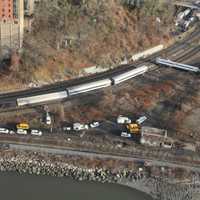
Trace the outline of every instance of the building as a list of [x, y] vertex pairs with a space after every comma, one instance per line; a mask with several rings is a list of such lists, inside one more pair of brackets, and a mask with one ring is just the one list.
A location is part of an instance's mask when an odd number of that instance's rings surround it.
[[3, 49], [11, 49], [15, 48], [16, 49], [21, 48], [23, 43], [24, 23], [24, 0], [1, 0], [0, 3], [0, 48]]
[[9, 20], [12, 20], [14, 16], [13, 15], [13, 0], [1, 0], [0, 3], [0, 20], [5, 22]]
[[140, 142], [141, 144], [150, 146], [159, 147], [171, 148], [173, 144], [173, 140], [167, 136], [167, 130], [155, 128], [151, 127], [143, 126], [141, 131], [141, 135]]

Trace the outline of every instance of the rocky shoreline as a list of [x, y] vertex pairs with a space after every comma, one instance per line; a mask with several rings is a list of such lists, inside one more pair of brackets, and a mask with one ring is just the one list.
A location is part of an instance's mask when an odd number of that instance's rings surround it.
[[[191, 198], [194, 194], [193, 190], [188, 183], [184, 184], [175, 184], [179, 179], [176, 175], [180, 176], [181, 181], [184, 175], [184, 179], [190, 179], [192, 174], [196, 179], [200, 180], [200, 174], [194, 174], [191, 172], [186, 172], [185, 170], [175, 169], [166, 169], [159, 166], [145, 166], [143, 161], [138, 162], [128, 161], [106, 158], [105, 159], [93, 157], [87, 157], [79, 155], [78, 156], [66, 154], [54, 154], [50, 153], [21, 150], [14, 150], [6, 146], [0, 150], [0, 171], [5, 172], [14, 172], [38, 175], [43, 175], [61, 177], [68, 177], [80, 181], [94, 181], [104, 183], [114, 183], [129, 187], [145, 193], [149, 195], [154, 199], [160, 199], [161, 195], [169, 200], [175, 200], [176, 196], [186, 200], [191, 200]], [[171, 177], [173, 181], [171, 184], [161, 178], [162, 176], [166, 178]]]
[[20, 156], [16, 156], [18, 157], [13, 157], [8, 159], [4, 158], [0, 158], [0, 171], [15, 171], [20, 173], [24, 173], [40, 175], [47, 175], [61, 177], [67, 176], [80, 181], [84, 180], [104, 182], [117, 182], [123, 177], [127, 177], [125, 178], [131, 179], [133, 178], [133, 174], [132, 172], [124, 171], [116, 173], [114, 173], [108, 170], [105, 170], [101, 168], [84, 168], [65, 163], [58, 162], [54, 163], [47, 162], [43, 160], [39, 160], [35, 159], [34, 160]]
[[[116, 166], [115, 163], [110, 162], [110, 168], [108, 164], [111, 160], [107, 160], [107, 165], [99, 165], [97, 161], [93, 160], [87, 160], [87, 165], [85, 164], [84, 157], [69, 157], [68, 155], [62, 156], [56, 155], [42, 154], [30, 152], [15, 152], [8, 150], [10, 151], [0, 151], [0, 171], [5, 172], [17, 172], [21, 174], [26, 173], [26, 174], [43, 175], [61, 177], [68, 177], [80, 181], [94, 181], [104, 183], [114, 183], [129, 187], [145, 193], [152, 197], [154, 199], [160, 199], [160, 195], [164, 196], [169, 197], [170, 200], [174, 200], [174, 196], [187, 196], [186, 200], [190, 200], [193, 192], [187, 185], [178, 185], [168, 184], [167, 182], [163, 182], [153, 176], [149, 176], [146, 170], [142, 170], [142, 168], [134, 167], [132, 165], [128, 166], [126, 162], [121, 165]], [[99, 163], [105, 162], [102, 159]], [[91, 161], [93, 165], [88, 165]]]
[[92, 168], [82, 167], [75, 166], [74, 164], [68, 164], [68, 163], [55, 160], [53, 163], [52, 160], [48, 159], [40, 158], [38, 155], [32, 156], [24, 154], [7, 155], [5, 154], [0, 156], [0, 172], [17, 172], [21, 174], [25, 173], [30, 174], [39, 175], [43, 175], [61, 177], [69, 177], [75, 180], [82, 181], [94, 181], [104, 183], [114, 183], [130, 187], [145, 193], [151, 195], [150, 190], [146, 187], [141, 186], [141, 180], [145, 178], [143, 174], [130, 169], [110, 170], [104, 168], [96, 167]]

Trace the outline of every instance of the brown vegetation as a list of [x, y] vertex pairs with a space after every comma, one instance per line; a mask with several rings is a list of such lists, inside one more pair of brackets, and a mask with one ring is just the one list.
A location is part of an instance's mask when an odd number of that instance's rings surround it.
[[78, 3], [68, 0], [41, 1], [36, 11], [33, 24], [30, 32], [25, 35], [23, 51], [21, 55], [21, 63], [18, 67], [17, 57], [13, 55], [13, 62], [12, 66], [13, 72], [9, 76], [15, 79], [22, 81], [26, 83], [31, 81], [52, 82], [60, 80], [66, 80], [77, 75], [79, 69], [85, 67], [97, 64], [103, 67], [117, 64], [125, 57], [149, 47], [161, 43], [166, 43], [169, 39], [170, 25], [173, 18], [173, 7], [162, 3], [161, 0], [147, 1], [142, 8], [130, 9], [122, 4], [120, 0], [103, 0], [77, 1]]

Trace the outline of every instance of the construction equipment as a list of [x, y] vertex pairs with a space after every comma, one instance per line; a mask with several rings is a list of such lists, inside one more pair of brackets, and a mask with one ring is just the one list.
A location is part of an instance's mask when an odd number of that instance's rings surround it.
[[135, 123], [131, 123], [127, 125], [127, 130], [132, 134], [140, 134], [141, 132], [141, 124], [148, 118], [145, 116], [141, 116], [143, 117], [138, 118]]
[[126, 127], [129, 133], [138, 135], [139, 133], [140, 135], [141, 129], [141, 128], [140, 124], [136, 123], [130, 123], [132, 124], [128, 124]]
[[125, 128], [126, 128], [126, 131], [123, 131], [121, 134], [121, 135], [123, 138], [126, 132], [130, 137], [130, 133], [132, 136], [140, 136], [141, 134], [141, 124], [148, 118], [145, 116], [143, 116], [139, 118], [133, 123], [131, 123], [127, 124]]

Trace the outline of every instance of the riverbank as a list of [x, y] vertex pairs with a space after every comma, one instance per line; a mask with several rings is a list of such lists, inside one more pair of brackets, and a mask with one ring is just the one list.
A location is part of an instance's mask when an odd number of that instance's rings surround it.
[[[17, 172], [22, 175], [28, 174], [30, 175], [54, 177], [67, 177], [80, 182], [102, 183], [105, 184], [110, 183], [125, 186], [146, 194], [149, 198], [158, 199], [162, 197], [168, 197], [169, 200], [174, 200], [174, 196], [181, 197], [188, 196], [187, 200], [191, 200], [194, 193], [199, 193], [198, 186], [191, 182], [194, 178], [200, 180], [200, 175], [197, 173], [195, 174], [191, 171], [175, 168], [170, 168], [168, 169], [163, 167], [149, 166], [144, 166], [144, 163], [140, 162], [132, 162], [113, 159], [101, 159], [92, 157], [76, 156], [72, 156], [67, 154], [63, 155], [50, 154], [39, 152], [41, 153], [26, 151], [16, 151], [6, 148], [0, 150], [0, 172]], [[184, 175], [184, 179], [181, 178], [182, 174]], [[172, 170], [176, 173], [173, 175]]]
[[9, 152], [7, 154], [6, 152], [0, 156], [0, 172], [17, 172], [21, 174], [30, 174], [46, 176], [63, 177], [69, 177], [75, 180], [82, 181], [93, 181], [103, 183], [113, 183], [118, 184], [132, 188], [145, 193], [151, 196], [151, 191], [146, 187], [142, 185], [142, 180], [146, 180], [146, 176], [143, 173], [139, 172], [134, 169], [131, 170], [126, 167], [125, 168], [117, 169], [113, 166], [113, 170], [109, 169], [105, 167], [87, 167], [79, 166], [72, 164], [70, 164], [65, 161], [66, 157], [61, 161], [62, 159], [58, 160], [54, 158], [50, 158], [49, 155], [41, 155], [37, 153], [26, 153], [18, 152], [14, 154]]

